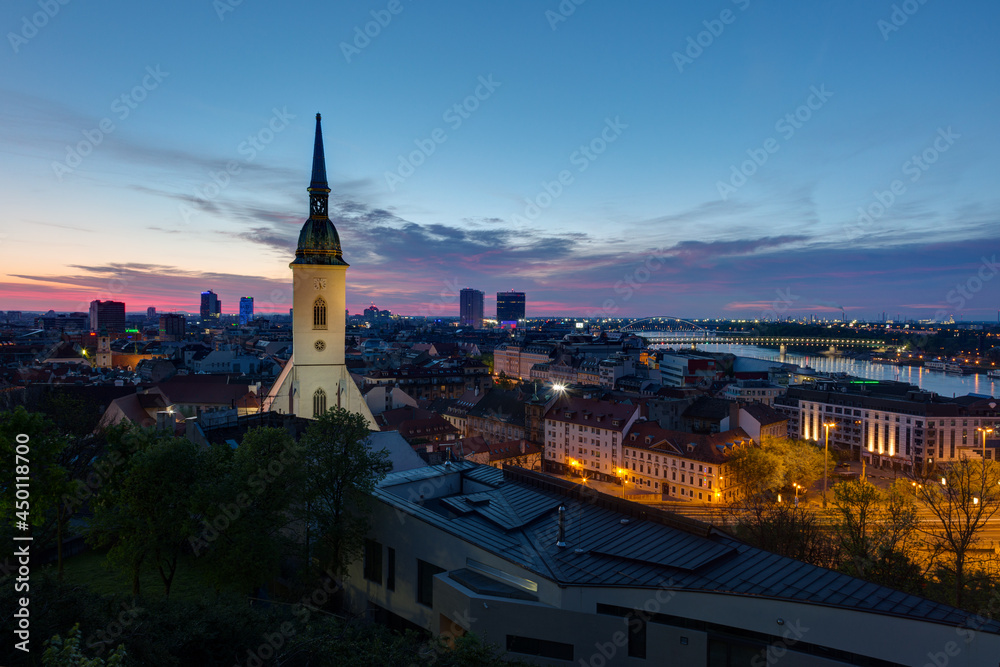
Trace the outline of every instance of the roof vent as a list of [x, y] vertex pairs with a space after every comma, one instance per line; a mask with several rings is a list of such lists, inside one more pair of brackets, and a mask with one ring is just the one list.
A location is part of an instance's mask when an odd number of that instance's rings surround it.
[[627, 525], [630, 521], [630, 520], [626, 518], [622, 518], [619, 523], [622, 525]]
[[560, 505], [558, 509], [558, 536], [556, 546], [563, 549], [566, 545], [565, 538], [565, 506]]

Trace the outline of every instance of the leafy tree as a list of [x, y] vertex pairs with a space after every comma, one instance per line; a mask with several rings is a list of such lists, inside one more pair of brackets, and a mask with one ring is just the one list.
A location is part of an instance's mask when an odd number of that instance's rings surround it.
[[909, 488], [901, 479], [888, 490], [883, 490], [865, 480], [853, 480], [835, 485], [833, 506], [838, 516], [835, 533], [835, 538], [841, 553], [840, 570], [848, 574], [910, 592], [918, 593], [923, 580], [921, 569], [910, 557], [909, 543], [917, 528], [917, 510]]
[[203, 560], [209, 578], [220, 588], [232, 586], [250, 592], [274, 578], [279, 572], [281, 557], [290, 550], [289, 527], [293, 519], [291, 511], [301, 495], [305, 472], [302, 450], [284, 429], [264, 427], [248, 431], [237, 449], [218, 448], [205, 463], [207, 477], [218, 482], [207, 487], [199, 502], [201, 518], [198, 534], [188, 537], [194, 554]]
[[[823, 477], [823, 473], [825, 457], [823, 448], [819, 448], [809, 441], [789, 438], [765, 439], [763, 446], [766, 450], [773, 451], [783, 462], [784, 479], [781, 488], [791, 488], [793, 483], [797, 483], [807, 488]], [[833, 459], [832, 455], [826, 465], [833, 465]]]
[[127, 654], [124, 645], [119, 644], [111, 653], [106, 661], [99, 657], [87, 658], [80, 647], [81, 635], [78, 622], [69, 631], [64, 641], [58, 634], [46, 641], [46, 648], [42, 657], [42, 666], [47, 667], [118, 667], [123, 664]]
[[[57, 549], [58, 568], [61, 575], [63, 569], [62, 548], [63, 537], [70, 514], [62, 499], [72, 486], [65, 468], [59, 463], [66, 446], [66, 439], [60, 434], [51, 421], [42, 414], [29, 412], [21, 405], [11, 412], [0, 413], [0, 454], [5, 462], [10, 462], [12, 474], [0, 477], [0, 513], [31, 525], [35, 534], [37, 547], [44, 545], [53, 533]], [[17, 499], [17, 477], [28, 477], [29, 498]], [[19, 446], [28, 448], [22, 459], [16, 458]]]
[[782, 487], [785, 479], [785, 463], [775, 451], [752, 445], [734, 448], [727, 459], [728, 474], [734, 477], [740, 491], [734, 502], [742, 503], [748, 500], [758, 498], [771, 491]]
[[943, 478], [925, 478], [918, 491], [919, 497], [937, 520], [936, 524], [927, 529], [922, 529], [934, 545], [941, 547], [950, 560], [949, 566], [954, 575], [955, 592], [954, 599], [955, 606], [962, 607], [965, 584], [965, 572], [971, 550], [977, 546], [980, 534], [990, 520], [1000, 509], [1000, 465], [993, 461], [962, 459], [951, 464]]
[[108, 560], [130, 573], [133, 584], [133, 595], [140, 595], [139, 574], [144, 564], [152, 564], [159, 572], [168, 597], [180, 554], [188, 548], [188, 537], [195, 533], [194, 503], [200, 478], [198, 446], [188, 440], [147, 429], [126, 432], [136, 444], [138, 450], [121, 463], [118, 472], [99, 488], [91, 505], [94, 515], [89, 528], [88, 540], [95, 546], [109, 547]]
[[320, 558], [333, 573], [342, 575], [361, 550], [364, 538], [369, 528], [371, 494], [377, 484], [391, 468], [387, 451], [374, 452], [369, 447], [369, 428], [363, 415], [336, 406], [318, 417], [307, 429], [300, 440], [306, 460], [304, 511], [307, 528], [306, 553], [311, 547], [309, 532], [314, 526], [318, 531], [319, 537], [317, 546]]
[[729, 455], [727, 467], [741, 490], [735, 502], [741, 502], [749, 498], [754, 498], [782, 489], [791, 489], [795, 483], [808, 488], [823, 475], [824, 452], [808, 441], [785, 438], [764, 438], [758, 447], [753, 445], [735, 448]]

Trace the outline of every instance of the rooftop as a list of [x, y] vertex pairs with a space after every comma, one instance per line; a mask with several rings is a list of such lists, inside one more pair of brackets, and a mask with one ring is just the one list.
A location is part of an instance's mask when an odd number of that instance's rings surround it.
[[[388, 504], [562, 586], [602, 586], [679, 589], [832, 606], [959, 627], [974, 622], [973, 615], [942, 604], [755, 548], [705, 523], [599, 493], [575, 483], [516, 468], [497, 469], [464, 461], [391, 473], [381, 481], [374, 495]], [[558, 507], [565, 507], [566, 547], [557, 546]], [[1000, 623], [989, 619], [979, 630], [1000, 635]], [[438, 478], [440, 483], [418, 485], [420, 489], [431, 489], [426, 496], [418, 496], [413, 483]]]

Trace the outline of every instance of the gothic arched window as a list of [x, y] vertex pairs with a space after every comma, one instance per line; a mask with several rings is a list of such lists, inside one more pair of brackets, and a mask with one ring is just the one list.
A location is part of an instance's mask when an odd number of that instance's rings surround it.
[[314, 302], [314, 322], [313, 329], [327, 329], [327, 309], [325, 300], [321, 297], [318, 297]]
[[316, 390], [313, 397], [313, 409], [314, 417], [318, 417], [326, 412], [326, 392], [321, 388]]

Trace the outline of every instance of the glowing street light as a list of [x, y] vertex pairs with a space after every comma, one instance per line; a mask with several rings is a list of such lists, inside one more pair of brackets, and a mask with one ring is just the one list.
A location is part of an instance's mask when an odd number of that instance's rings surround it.
[[627, 481], [626, 470], [621, 468], [616, 468], [617, 475], [622, 479], [622, 498], [625, 499], [625, 493]]
[[983, 460], [987, 459], [986, 458], [986, 442], [987, 434], [995, 432], [993, 428], [977, 427], [976, 430], [982, 432], [983, 438]]
[[827, 497], [828, 459], [829, 437], [829, 430], [837, 425], [833, 422], [824, 422], [823, 424], [825, 431], [824, 465], [823, 501], [823, 508], [827, 508]]

